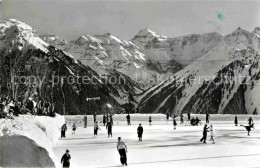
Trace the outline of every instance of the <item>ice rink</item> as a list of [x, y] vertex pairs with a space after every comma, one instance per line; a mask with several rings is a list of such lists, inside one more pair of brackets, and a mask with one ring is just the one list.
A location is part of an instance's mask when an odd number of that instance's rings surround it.
[[[99, 168], [112, 167], [122, 167], [116, 147], [117, 138], [120, 136], [128, 147], [128, 167], [156, 167], [154, 168], [162, 167], [191, 168], [223, 167], [246, 168], [260, 168], [260, 129], [259, 116], [255, 117], [255, 128], [251, 132], [251, 136], [247, 136], [247, 132], [244, 127], [238, 126], [234, 126], [234, 116], [229, 115], [223, 116], [218, 115], [214, 116], [212, 114], [210, 124], [214, 125], [214, 136], [216, 144], [212, 144], [209, 140], [206, 145], [199, 141], [202, 136], [202, 132], [205, 118], [204, 115], [198, 115], [202, 121], [202, 125], [198, 126], [180, 125], [179, 119], [176, 131], [173, 128], [171, 119], [167, 122], [164, 115], [152, 115], [153, 119], [152, 126], [148, 125], [148, 115], [131, 115], [132, 126], [126, 126], [125, 115], [114, 115], [113, 138], [107, 138], [107, 131], [103, 124], [99, 123], [101, 130], [100, 129], [96, 138], [93, 134], [93, 120], [92, 116], [88, 116], [88, 127], [83, 129], [83, 116], [72, 116], [66, 117], [68, 125], [67, 138], [59, 140], [58, 144], [54, 147], [54, 151], [57, 161], [59, 162], [66, 149], [70, 150], [71, 158], [71, 168], [85, 167], [95, 167]], [[137, 127], [140, 122], [144, 126], [143, 142], [138, 142], [137, 133]], [[239, 125], [243, 124], [247, 125], [247, 118], [250, 116], [239, 116]], [[73, 136], [71, 126], [75, 121], [78, 128]], [[98, 116], [97, 121], [102, 122], [102, 116]], [[211, 137], [209, 132], [208, 139]]]

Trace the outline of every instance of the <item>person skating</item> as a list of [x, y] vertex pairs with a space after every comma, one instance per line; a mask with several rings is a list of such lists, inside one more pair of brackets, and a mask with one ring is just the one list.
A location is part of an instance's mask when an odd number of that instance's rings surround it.
[[211, 137], [210, 141], [213, 141], [212, 144], [215, 144], [214, 138], [214, 134], [213, 125], [210, 125], [210, 129]]
[[240, 125], [241, 126], [245, 127], [248, 132], [248, 136], [250, 136], [250, 132], [253, 127], [254, 129], [254, 124], [252, 124], [248, 126]]
[[96, 121], [96, 114], [97, 116], [96, 111], [93, 115], [94, 124]]
[[174, 114], [173, 121], [174, 131], [176, 129], [177, 123], [175, 117], [175, 116]]
[[61, 161], [62, 166], [63, 164], [63, 168], [69, 168], [70, 166], [70, 161], [71, 157], [69, 153], [69, 151], [70, 150], [66, 149], [66, 153], [62, 156]]
[[253, 124], [253, 120], [251, 116], [248, 120], [248, 124], [251, 125]]
[[131, 125], [130, 119], [130, 115], [128, 114], [126, 117], [127, 121], [127, 124], [130, 125]]
[[118, 151], [120, 156], [120, 161], [123, 166], [126, 165], [127, 167], [127, 157], [126, 153], [129, 151], [127, 151], [127, 147], [126, 145], [121, 139], [121, 137], [118, 137], [117, 148]]
[[108, 138], [111, 137], [112, 137], [112, 123], [111, 122], [107, 122], [106, 128], [108, 132]]
[[153, 125], [152, 124], [152, 116], [149, 116], [149, 126]]
[[96, 136], [98, 132], [98, 130], [101, 130], [98, 125], [98, 124], [97, 120], [94, 124], [94, 136]]
[[200, 119], [197, 117], [196, 116], [195, 122], [196, 126], [198, 126], [200, 122]]
[[107, 117], [104, 113], [103, 118], [103, 125], [105, 126], [107, 122]]
[[238, 126], [238, 119], [236, 115], [235, 117], [235, 121], [234, 122], [235, 126]]
[[77, 128], [76, 124], [74, 123], [72, 127], [72, 134], [75, 134], [75, 132]]
[[61, 127], [61, 138], [65, 138], [66, 136], [67, 127], [66, 124], [62, 124], [64, 125]]
[[188, 121], [192, 120], [191, 119], [191, 113], [189, 112], [187, 113]]
[[209, 123], [209, 118], [210, 116], [208, 112], [206, 114], [206, 123]]
[[170, 115], [168, 111], [166, 114], [166, 119], [169, 120], [169, 117]]
[[184, 117], [182, 113], [180, 116], [180, 124], [183, 124], [184, 122]]
[[142, 141], [143, 129], [142, 125], [140, 124], [142, 123], [140, 123], [137, 129], [137, 133], [138, 135], [139, 141]]
[[206, 143], [207, 136], [208, 128], [206, 123], [203, 129], [203, 136], [200, 140], [201, 142]]
[[85, 113], [83, 120], [84, 124], [84, 128], [87, 128], [87, 115]]

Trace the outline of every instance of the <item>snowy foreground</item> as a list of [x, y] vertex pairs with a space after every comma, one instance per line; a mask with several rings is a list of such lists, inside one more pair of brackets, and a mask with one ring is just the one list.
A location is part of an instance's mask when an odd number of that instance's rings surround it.
[[[132, 126], [127, 126], [126, 123], [125, 115], [114, 115], [113, 137], [108, 139], [106, 129], [100, 122], [101, 130], [94, 139], [93, 132], [93, 124], [92, 116], [88, 116], [89, 124], [88, 128], [83, 128], [82, 120], [83, 116], [67, 116], [66, 119], [68, 126], [67, 137], [60, 140], [53, 148], [57, 164], [64, 153], [66, 149], [70, 150], [71, 158], [71, 167], [75, 168], [82, 167], [121, 167], [118, 153], [116, 147], [117, 137], [121, 136], [123, 141], [125, 141], [128, 147], [128, 167], [166, 167], [187, 168], [200, 167], [198, 168], [213, 167], [256, 168], [260, 167], [260, 116], [254, 117], [255, 121], [255, 129], [251, 132], [251, 136], [247, 136], [247, 133], [244, 127], [234, 127], [234, 116], [230, 115], [219, 115], [211, 116], [211, 122], [214, 126], [215, 132], [215, 138], [216, 144], [212, 144], [209, 140], [207, 144], [202, 144], [199, 140], [202, 136], [203, 125], [199, 126], [185, 126], [178, 123], [177, 130], [173, 130], [172, 120], [166, 122], [165, 115], [152, 115], [153, 119], [153, 126], [148, 125], [148, 115], [131, 115]], [[138, 142], [136, 130], [139, 123], [142, 123], [144, 128], [143, 142]], [[238, 117], [239, 124], [247, 124], [248, 115], [242, 115]], [[72, 135], [71, 125], [75, 122], [78, 127], [76, 135]], [[204, 120], [205, 116], [200, 114], [200, 119]], [[102, 116], [98, 116], [98, 121], [102, 121]], [[202, 120], [202, 124], [206, 123]]]

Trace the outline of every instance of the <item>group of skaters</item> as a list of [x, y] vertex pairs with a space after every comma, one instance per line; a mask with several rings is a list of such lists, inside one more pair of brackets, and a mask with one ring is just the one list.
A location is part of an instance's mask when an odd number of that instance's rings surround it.
[[41, 100], [37, 98], [39, 100], [34, 100], [31, 98], [25, 99], [21, 101], [16, 101], [12, 99], [8, 96], [7, 95], [4, 95], [0, 96], [0, 118], [8, 118], [13, 119], [13, 116], [18, 116], [21, 114], [40, 115], [50, 116], [53, 117], [56, 115], [55, 110], [55, 104], [47, 101]]
[[[201, 137], [200, 142], [205, 143], [207, 142], [208, 132], [210, 132], [210, 137], [209, 141], [212, 141], [212, 144], [215, 144], [214, 135], [214, 131], [212, 123], [209, 127], [208, 127], [210, 115], [206, 112], [206, 124], [204, 125], [202, 135], [203, 133], [202, 139]], [[120, 156], [120, 161], [123, 166], [127, 166], [127, 147], [125, 143], [123, 142], [121, 137], [118, 137], [117, 148], [118, 152]], [[108, 137], [112, 137], [112, 133], [113, 119], [112, 115], [103, 115], [103, 123], [106, 127], [108, 131]], [[70, 161], [71, 157], [69, 153], [69, 150], [67, 149], [65, 154], [62, 157], [61, 162], [63, 165], [63, 167], [69, 167], [70, 165]], [[190, 125], [193, 126], [197, 126], [201, 122], [200, 121], [197, 116], [195, 119], [194, 116], [191, 120], [191, 115], [192, 114], [188, 113], [188, 121], [190, 121]], [[141, 123], [138, 126], [137, 131], [138, 141], [142, 141], [143, 134], [144, 130]], [[94, 136], [96, 136], [99, 129], [100, 130], [101, 130], [96, 119], [96, 114], [95, 112], [93, 116], [94, 122]], [[248, 120], [248, 122], [249, 126], [239, 125], [245, 127], [248, 132], [248, 135], [254, 125], [252, 116]], [[66, 124], [64, 124], [61, 129], [61, 137], [66, 137], [65, 134], [67, 128]], [[177, 123], [176, 118], [178, 117], [174, 115], [173, 118], [173, 123], [174, 129], [176, 129]], [[127, 125], [131, 125], [131, 118], [129, 113], [126, 117], [127, 121]], [[83, 121], [84, 123], [84, 128], [87, 128], [87, 115], [84, 115]], [[184, 117], [181, 113], [180, 118], [180, 123], [183, 124], [184, 122]], [[75, 134], [76, 128], [75, 122], [72, 127], [73, 133], [71, 134]], [[238, 120], [237, 116], [235, 116], [235, 120], [234, 122], [235, 126], [238, 126]], [[152, 117], [150, 116], [149, 116], [148, 120], [150, 127], [152, 122]], [[169, 120], [171, 114], [167, 113], [166, 114], [166, 119]]]

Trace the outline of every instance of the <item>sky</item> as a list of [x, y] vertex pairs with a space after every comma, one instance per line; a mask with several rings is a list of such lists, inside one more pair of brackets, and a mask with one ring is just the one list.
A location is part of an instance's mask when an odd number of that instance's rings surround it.
[[88, 35], [110, 33], [122, 39], [129, 40], [142, 29], [147, 28], [159, 34], [174, 37], [190, 34], [199, 34], [216, 31], [222, 34], [229, 34], [238, 27], [242, 27], [252, 32], [255, 27], [260, 27], [260, 1], [242, 0], [238, 1], [232, 0], [227, 1], [185, 0], [143, 0], [145, 1], [137, 0], [3, 0], [0, 3], [0, 19], [5, 20], [10, 18], [14, 18], [24, 22], [30, 25], [34, 28], [41, 34], [54, 34], [67, 40], [72, 40], [77, 38], [81, 35]]

